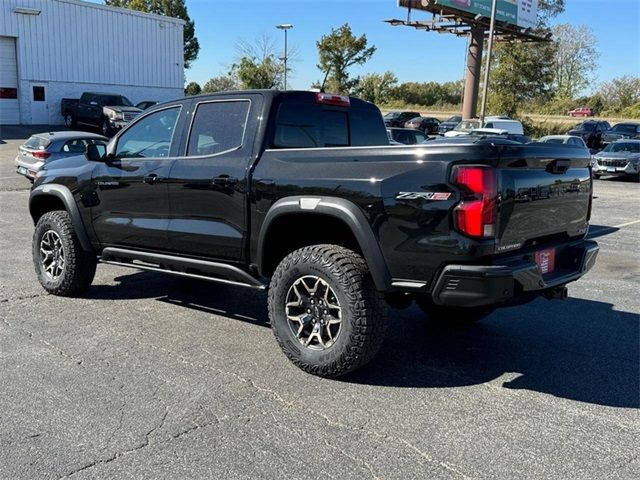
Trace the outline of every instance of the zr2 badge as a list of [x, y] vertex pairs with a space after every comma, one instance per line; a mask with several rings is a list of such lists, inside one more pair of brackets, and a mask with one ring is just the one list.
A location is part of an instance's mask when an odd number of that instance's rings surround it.
[[399, 192], [395, 199], [400, 200], [417, 200], [440, 201], [445, 201], [449, 199], [452, 193], [449, 192]]

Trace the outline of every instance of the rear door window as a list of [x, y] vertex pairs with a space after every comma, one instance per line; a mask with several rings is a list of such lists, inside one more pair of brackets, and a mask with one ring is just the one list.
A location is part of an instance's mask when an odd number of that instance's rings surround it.
[[87, 141], [83, 139], [76, 139], [65, 142], [62, 147], [61, 151], [67, 153], [84, 153], [87, 143]]
[[186, 156], [205, 156], [219, 154], [240, 148], [243, 143], [248, 117], [249, 110], [251, 104], [249, 100], [235, 100], [231, 101], [215, 101], [199, 104], [195, 112], [187, 146]]

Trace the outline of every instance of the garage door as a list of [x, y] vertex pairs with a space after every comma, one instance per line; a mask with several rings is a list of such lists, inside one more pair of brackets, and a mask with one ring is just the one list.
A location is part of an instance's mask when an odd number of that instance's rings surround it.
[[18, 83], [15, 38], [11, 37], [0, 37], [0, 125], [20, 124], [20, 118], [18, 94]]

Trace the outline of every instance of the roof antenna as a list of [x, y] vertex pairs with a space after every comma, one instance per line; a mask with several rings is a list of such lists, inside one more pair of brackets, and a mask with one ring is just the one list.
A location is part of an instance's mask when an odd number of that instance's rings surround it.
[[331, 69], [331, 65], [330, 64], [326, 73], [323, 81], [321, 85], [320, 90], [321, 93], [325, 93], [325, 85], [329, 74]]

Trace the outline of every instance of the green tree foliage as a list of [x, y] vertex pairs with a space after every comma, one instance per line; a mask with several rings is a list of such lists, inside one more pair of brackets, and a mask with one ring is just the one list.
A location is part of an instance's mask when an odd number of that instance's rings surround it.
[[219, 76], [212, 78], [203, 85], [201, 93], [213, 93], [223, 91], [229, 91], [238, 90], [240, 87], [237, 79], [230, 74]]
[[274, 57], [270, 56], [260, 60], [255, 58], [243, 57], [237, 64], [233, 65], [233, 69], [235, 70], [243, 88], [248, 89], [268, 89], [281, 88], [283, 81], [283, 68], [279, 60]]
[[200, 86], [197, 82], [191, 82], [185, 87], [184, 92], [185, 90], [185, 95], [189, 96], [196, 95], [200, 94], [202, 92], [202, 88]]
[[622, 76], [614, 79], [602, 85], [599, 92], [602, 96], [604, 100], [606, 108], [615, 111], [619, 111], [630, 107], [640, 102], [640, 77], [636, 76]]
[[190, 18], [185, 4], [185, 0], [105, 0], [106, 5], [130, 9], [182, 19], [186, 22], [183, 29], [184, 47], [184, 66], [186, 69], [190, 68], [192, 62], [197, 58], [200, 48], [198, 40], [195, 34], [195, 24]]
[[[516, 115], [518, 108], [527, 102], [536, 101], [540, 102], [547, 101], [553, 96], [554, 92], [553, 86], [554, 76], [553, 60], [556, 53], [556, 45], [552, 42], [532, 43], [498, 42], [494, 48], [494, 57], [492, 62], [490, 92], [488, 100], [489, 110], [494, 113]], [[541, 0], [538, 9], [538, 28], [545, 28], [551, 19], [564, 11], [564, 0]]]
[[356, 91], [357, 95], [365, 100], [376, 104], [380, 104], [388, 102], [397, 84], [397, 78], [391, 71], [386, 71], [385, 73], [381, 74], [374, 73], [365, 75], [361, 77]]
[[348, 70], [351, 66], [365, 64], [376, 51], [376, 46], [369, 46], [366, 35], [357, 37], [353, 34], [350, 25], [346, 23], [340, 27], [332, 30], [330, 34], [322, 36], [317, 45], [319, 56], [319, 62], [318, 67], [327, 78], [325, 89], [332, 92], [346, 94], [352, 93], [358, 84], [359, 79], [350, 77]]
[[[283, 84], [284, 74], [284, 63], [276, 53], [275, 43], [271, 36], [265, 34], [258, 38], [252, 42], [241, 40], [236, 47], [238, 52], [237, 57], [237, 61], [231, 67], [231, 71], [233, 76], [237, 77], [242, 87], [246, 89], [268, 89], [281, 88]], [[291, 49], [288, 53], [290, 62], [295, 55], [295, 49]], [[287, 66], [288, 71], [292, 70]]]
[[402, 83], [392, 91], [391, 96], [396, 101], [407, 104], [412, 105], [434, 106], [435, 105], [456, 105], [460, 103], [462, 95], [463, 85], [463, 81], [455, 81], [453, 82], [440, 83], [434, 82], [410, 82]]
[[590, 28], [583, 25], [575, 26], [568, 24], [560, 24], [552, 28], [554, 42], [556, 47], [553, 63], [554, 75], [554, 84], [556, 95], [560, 98], [573, 98], [588, 86], [593, 78], [599, 56], [597, 48], [597, 40]]

